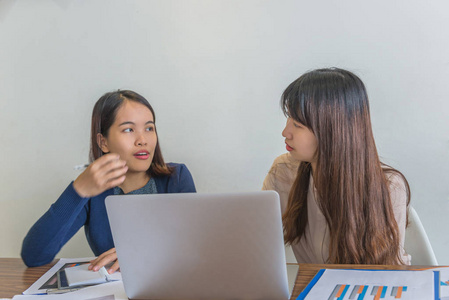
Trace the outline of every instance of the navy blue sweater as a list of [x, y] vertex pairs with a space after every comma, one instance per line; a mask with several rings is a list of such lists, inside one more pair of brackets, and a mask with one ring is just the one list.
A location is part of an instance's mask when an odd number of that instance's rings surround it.
[[[90, 198], [83, 198], [78, 195], [74, 189], [72, 182], [61, 195], [57, 201], [51, 205], [49, 209], [31, 228], [23, 241], [21, 255], [24, 262], [28, 267], [40, 266], [48, 263], [52, 261], [60, 250], [71, 237], [83, 226], [89, 244], [93, 252], [97, 256], [114, 247], [111, 231], [105, 206], [105, 198], [109, 195], [113, 195], [113, 189], [110, 189], [97, 196]], [[169, 176], [154, 177], [158, 193], [177, 193], [196, 192], [195, 186], [191, 175], [185, 164], [178, 164], [170, 163], [169, 166], [174, 167], [174, 172]]]

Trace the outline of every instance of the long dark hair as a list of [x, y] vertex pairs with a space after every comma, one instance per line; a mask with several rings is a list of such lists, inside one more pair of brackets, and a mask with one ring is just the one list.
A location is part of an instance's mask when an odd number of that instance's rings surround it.
[[[371, 126], [368, 98], [364, 84], [357, 76], [346, 70], [333, 68], [314, 70], [303, 75], [289, 85], [282, 95], [281, 104], [284, 114], [310, 129], [317, 138], [316, 169], [312, 171], [317, 194], [317, 202], [326, 220], [330, 233], [328, 263], [379, 264], [402, 264], [399, 231], [394, 215], [388, 186], [392, 178], [401, 178], [405, 185], [408, 205], [410, 201], [410, 190], [406, 179], [400, 172], [381, 163], [378, 156]], [[290, 244], [304, 237], [305, 229], [308, 223], [307, 214], [307, 196], [312, 168], [309, 162], [300, 162], [297, 177], [290, 192], [287, 207], [283, 217], [286, 244]]]
[[[124, 102], [125, 100], [137, 102], [147, 107], [151, 111], [156, 125], [156, 117], [153, 108], [145, 98], [137, 93], [129, 90], [118, 90], [104, 94], [95, 104], [92, 114], [91, 135], [89, 161], [92, 162], [105, 154], [98, 145], [97, 138], [98, 133], [101, 133], [104, 137], [108, 137], [109, 130], [115, 120], [118, 111]], [[157, 176], [170, 175], [173, 171], [173, 169], [166, 165], [164, 161], [160, 147], [159, 138], [158, 138], [152, 162], [147, 172], [150, 177]], [[155, 125], [156, 135], [158, 134]]]

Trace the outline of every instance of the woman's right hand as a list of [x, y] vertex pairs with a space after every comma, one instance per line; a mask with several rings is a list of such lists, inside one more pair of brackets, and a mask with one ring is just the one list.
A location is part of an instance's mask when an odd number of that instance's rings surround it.
[[113, 248], [103, 253], [99, 256], [90, 262], [88, 269], [93, 271], [97, 271], [102, 267], [106, 266], [112, 263], [113, 262], [112, 266], [108, 269], [108, 273], [111, 274], [115, 272], [119, 269], [119, 263], [117, 259], [117, 256], [115, 248]]
[[82, 198], [88, 198], [96, 196], [109, 189], [120, 185], [125, 179], [128, 168], [125, 161], [120, 159], [119, 154], [111, 153], [102, 156], [89, 165], [76, 179], [73, 184], [75, 190]]

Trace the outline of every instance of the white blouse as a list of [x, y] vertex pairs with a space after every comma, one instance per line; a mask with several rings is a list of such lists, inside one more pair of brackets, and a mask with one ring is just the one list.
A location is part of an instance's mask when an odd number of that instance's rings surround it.
[[[329, 250], [329, 230], [324, 216], [319, 207], [315, 198], [316, 191], [313, 184], [313, 179], [311, 175], [307, 200], [308, 218], [308, 224], [305, 230], [305, 238], [303, 237], [296, 243], [291, 245], [298, 263], [327, 263]], [[295, 159], [288, 152], [276, 158], [263, 183], [263, 190], [274, 190], [279, 193], [282, 213], [284, 213], [287, 205], [289, 193], [292, 185], [295, 179], [300, 162]], [[393, 212], [397, 223], [398, 224], [402, 259], [405, 264], [411, 264], [411, 256], [406, 253], [404, 247], [407, 209], [406, 202], [407, 201], [405, 184], [400, 176], [392, 175], [389, 179]]]

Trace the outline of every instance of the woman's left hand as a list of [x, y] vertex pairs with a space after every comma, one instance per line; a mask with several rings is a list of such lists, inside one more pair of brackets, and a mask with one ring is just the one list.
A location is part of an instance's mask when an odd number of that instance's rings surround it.
[[119, 268], [119, 263], [117, 259], [117, 256], [115, 248], [113, 248], [103, 253], [95, 259], [91, 261], [90, 260], [90, 264], [88, 268], [90, 270], [97, 271], [102, 267], [114, 262], [112, 266], [108, 269], [108, 273], [111, 274], [118, 270]]

